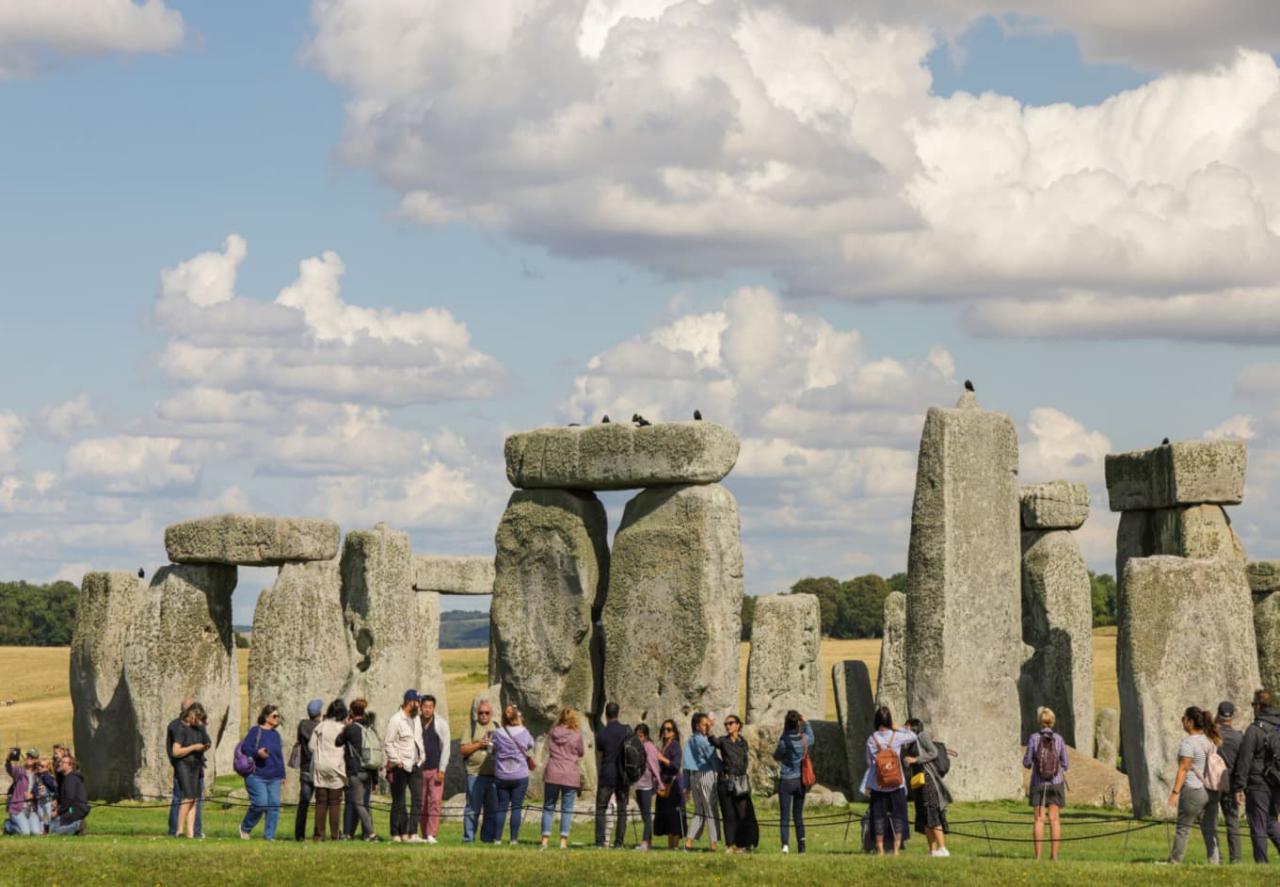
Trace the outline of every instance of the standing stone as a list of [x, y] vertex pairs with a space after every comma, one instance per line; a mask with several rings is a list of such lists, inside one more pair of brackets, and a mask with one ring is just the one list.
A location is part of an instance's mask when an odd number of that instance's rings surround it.
[[341, 693], [346, 699], [364, 696], [377, 716], [377, 723], [384, 725], [400, 706], [404, 691], [418, 678], [420, 633], [417, 594], [412, 588], [410, 539], [407, 534], [391, 530], [380, 522], [373, 530], [348, 532], [341, 561], [341, 597], [347, 631], [352, 640], [352, 670]]
[[351, 670], [351, 654], [342, 606], [340, 565], [337, 559], [311, 563], [287, 564], [279, 569], [275, 583], [261, 592], [255, 609], [248, 670], [250, 720], [255, 724], [258, 712], [268, 703], [280, 708], [282, 735], [290, 746], [297, 723], [307, 717], [306, 704], [313, 698], [322, 698], [326, 705], [341, 694]]
[[909, 550], [906, 635], [908, 708], [928, 725], [932, 733], [960, 753], [949, 774], [948, 783], [959, 800], [974, 801], [1017, 797], [1020, 793], [1020, 773], [1008, 764], [1020, 755], [1017, 680], [1022, 662], [1019, 498], [1017, 484], [1018, 447], [1015, 428], [1007, 415], [981, 410], [970, 393], [953, 409], [930, 408], [921, 439]]
[[687, 421], [637, 426], [623, 422], [575, 427], [544, 428], [508, 436], [504, 447], [508, 479], [514, 487], [598, 490], [619, 490], [663, 485], [718, 482], [732, 470], [739, 452], [739, 442], [731, 430], [712, 422]]
[[1116, 512], [1170, 508], [1184, 505], [1211, 504], [1239, 504], [1243, 498], [1246, 463], [1246, 448], [1243, 441], [1235, 440], [1178, 442], [1140, 451], [1106, 455], [1105, 472], [1110, 509]]
[[844, 732], [844, 745], [847, 759], [848, 785], [855, 789], [860, 783], [866, 768], [865, 746], [868, 737], [872, 731], [876, 706], [872, 698], [869, 672], [865, 663], [859, 660], [845, 660], [835, 664], [831, 672], [838, 720]]
[[280, 566], [289, 562], [322, 561], [336, 558], [339, 539], [339, 526], [331, 520], [238, 514], [225, 514], [171, 525], [164, 531], [167, 554], [174, 563], [212, 563], [246, 566]]
[[700, 710], [722, 716], [737, 707], [743, 565], [736, 500], [722, 485], [656, 487], [642, 492], [628, 502], [614, 542], [608, 593], [602, 615], [605, 634], [605, 697], [620, 704], [624, 719], [654, 725], [669, 717], [686, 726], [691, 713]]
[[821, 640], [820, 611], [817, 597], [809, 594], [757, 596], [748, 664], [746, 717], [748, 723], [782, 722], [789, 709], [795, 709], [809, 719], [820, 719], [825, 713], [820, 664]]
[[1023, 639], [1035, 652], [1023, 666], [1020, 684], [1022, 708], [1022, 736], [1027, 737], [1038, 728], [1037, 708], [1044, 706], [1051, 708], [1057, 716], [1057, 730], [1071, 746], [1085, 751], [1093, 749], [1092, 612], [1091, 584], [1087, 568], [1073, 535], [1067, 530], [1033, 530], [1022, 533], [1022, 622]]
[[436, 711], [447, 720], [449, 715], [445, 680], [439, 650], [441, 611], [439, 593], [425, 591], [419, 591], [414, 594], [416, 607], [416, 638], [414, 644], [418, 659], [415, 686], [420, 694], [430, 694], [436, 698]]
[[1273, 692], [1280, 691], [1280, 561], [1262, 561], [1248, 563], [1247, 574], [1254, 600], [1254, 622], [1261, 682], [1260, 687], [1276, 688]]
[[504, 700], [518, 706], [534, 735], [548, 732], [563, 707], [573, 707], [587, 718], [597, 711], [602, 667], [595, 625], [603, 605], [609, 574], [606, 511], [594, 494], [555, 490], [518, 491], [512, 495], [496, 532], [495, 576], [491, 609], [491, 646], [496, 654], [496, 678], [503, 687]]
[[1177, 748], [1183, 734], [1179, 721], [1184, 708], [1192, 704], [1211, 707], [1223, 699], [1232, 701], [1243, 720], [1248, 721], [1252, 692], [1260, 685], [1249, 590], [1242, 564], [1229, 560], [1196, 560], [1165, 556], [1130, 559], [1125, 567], [1125, 593], [1118, 606], [1117, 671], [1121, 708], [1123, 760], [1129, 777], [1135, 816], [1172, 816], [1165, 803], [1172, 789]]
[[[201, 702], [208, 716], [208, 731], [215, 748], [227, 737], [232, 700], [230, 691], [235, 668], [231, 602], [237, 576], [236, 567], [221, 565], [170, 565], [156, 572], [129, 629], [125, 660], [125, 681], [141, 746], [133, 781], [133, 794], [146, 798], [169, 797], [172, 785], [172, 771], [165, 746], [167, 724], [180, 714], [181, 702], [188, 695]], [[206, 777], [209, 784], [216, 776], [216, 755]]]
[[212, 751], [214, 772], [221, 774], [232, 774], [234, 767], [234, 748], [246, 731], [242, 727], [242, 707], [243, 703], [239, 673], [239, 662], [242, 651], [234, 647], [234, 632], [231, 668], [229, 674], [228, 698], [229, 702], [227, 721], [221, 737]]
[[884, 626], [877, 677], [876, 698], [876, 707], [888, 706], [897, 723], [903, 722], [909, 715], [906, 699], [906, 670], [905, 653], [907, 606], [907, 599], [905, 593], [893, 591], [887, 595], [884, 604]]
[[127, 633], [142, 603], [143, 589], [137, 577], [128, 572], [92, 572], [84, 575], [76, 606], [76, 618], [70, 656], [70, 691], [73, 707], [73, 738], [90, 798], [112, 801], [132, 795], [141, 751], [124, 673], [125, 657], [129, 641]]
[[1097, 760], [1115, 768], [1120, 749], [1120, 714], [1118, 710], [1113, 708], [1105, 708], [1098, 711], [1095, 723], [1095, 745], [1094, 756]]

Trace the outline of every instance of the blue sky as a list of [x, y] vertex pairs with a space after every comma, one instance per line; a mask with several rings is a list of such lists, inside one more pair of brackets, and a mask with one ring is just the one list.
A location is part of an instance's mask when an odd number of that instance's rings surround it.
[[[1280, 107], [1272, 22], [1231, 21], [1198, 31], [1195, 19], [1139, 42], [1091, 2], [1055, 21], [1036, 3], [914, 3], [889, 13], [814, 2], [812, 18], [744, 0], [564, 4], [553, 14], [532, 4], [492, 0], [473, 16], [444, 4], [156, 3], [170, 17], [135, 21], [128, 36], [83, 18], [20, 24], [0, 3], [0, 305], [0, 574], [39, 581], [98, 568], [161, 565], [164, 524], [219, 509], [329, 514], [350, 529], [382, 517], [412, 533], [418, 550], [487, 553], [507, 490], [500, 443], [509, 430], [639, 408], [680, 419], [696, 404], [744, 437], [744, 459], [727, 483], [742, 503], [748, 591], [768, 594], [803, 576], [903, 569], [915, 440], [925, 406], [951, 402], [962, 378], [974, 378], [985, 406], [1009, 411], [1018, 424], [1027, 480], [1066, 476], [1091, 483], [1096, 509], [1080, 540], [1092, 566], [1107, 568], [1115, 531], [1100, 482], [1102, 453], [1212, 433], [1250, 439], [1249, 498], [1232, 514], [1253, 557], [1280, 557], [1277, 351], [1280, 176], [1268, 114]], [[227, 363], [265, 346], [253, 321], [202, 324], [246, 300], [267, 304], [298, 279], [301, 260], [340, 255], [340, 307], [326, 300], [297, 341], [269, 337], [266, 369], [208, 375], [173, 356], [190, 345]], [[336, 359], [357, 365], [358, 389], [344, 397], [284, 382], [277, 368], [302, 361], [326, 322]], [[227, 301], [202, 279], [166, 287], [161, 274], [208, 253]], [[373, 370], [408, 360], [425, 387], [401, 392]], [[248, 622], [266, 571], [245, 571], [236, 621]], [[318, 307], [336, 285], [325, 264], [297, 298]], [[248, 244], [241, 263], [218, 259], [232, 233]], [[213, 418], [210, 403], [225, 395], [245, 414]], [[772, 33], [784, 50], [775, 58], [755, 34]], [[616, 524], [625, 495], [606, 497]]]

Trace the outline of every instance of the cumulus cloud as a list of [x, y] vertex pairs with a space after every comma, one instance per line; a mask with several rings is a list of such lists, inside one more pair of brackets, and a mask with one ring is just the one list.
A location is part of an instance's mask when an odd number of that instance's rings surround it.
[[87, 394], [81, 393], [72, 399], [58, 404], [52, 404], [40, 409], [34, 418], [33, 425], [44, 436], [58, 440], [69, 439], [85, 429], [96, 425], [100, 419]]
[[164, 52], [178, 48], [184, 40], [185, 26], [180, 12], [167, 8], [164, 0], [52, 0], [0, 0], [0, 79], [31, 75], [50, 59], [111, 54], [135, 54]]
[[[1245, 50], [1213, 54], [1218, 67], [1166, 74], [1095, 106], [1026, 107], [1000, 94], [933, 96], [926, 58], [937, 44], [938, 24], [961, 28], [977, 15], [1001, 13], [1010, 27], [1063, 26], [1096, 35], [1099, 48], [1125, 39], [1140, 19], [1092, 1], [1063, 12], [1047, 2], [775, 3], [764, 0], [597, 0], [575, 3], [487, 0], [458, 15], [441, 2], [365, 4], [348, 0], [317, 0], [306, 57], [350, 95], [341, 154], [402, 192], [404, 215], [433, 225], [459, 221], [491, 226], [570, 255], [619, 257], [673, 275], [711, 274], [732, 267], [765, 267], [793, 293], [864, 298], [1041, 300], [1019, 313], [983, 308], [971, 322], [1000, 335], [1085, 335], [1105, 322], [1080, 319], [1090, 301], [1103, 302], [1108, 334], [1191, 337], [1197, 320], [1209, 320], [1209, 338], [1277, 341], [1271, 284], [1280, 270], [1280, 166], [1273, 146], [1280, 117], [1280, 70], [1268, 54]], [[1209, 6], [1186, 0], [1168, 18], [1190, 28], [1212, 17]], [[1273, 14], [1227, 14], [1240, 34]]]
[[1103, 463], [1105, 455], [1113, 450], [1109, 437], [1098, 431], [1090, 431], [1079, 421], [1054, 408], [1042, 407], [1031, 409], [1020, 449], [1020, 477], [1024, 482], [1035, 483], [1061, 479], [1100, 484], [1103, 479]]
[[1246, 415], [1238, 415], [1227, 418], [1214, 427], [1205, 431], [1203, 436], [1210, 440], [1236, 439], [1248, 441], [1257, 436], [1254, 417]]
[[23, 435], [25, 423], [19, 416], [11, 412], [0, 412], [0, 471], [12, 468], [16, 461], [15, 451]]
[[66, 477], [88, 488], [102, 492], [127, 495], [159, 493], [167, 490], [192, 488], [200, 472], [197, 466], [183, 461], [181, 451], [183, 442], [177, 438], [138, 436], [116, 436], [83, 440], [69, 448], [66, 455]]

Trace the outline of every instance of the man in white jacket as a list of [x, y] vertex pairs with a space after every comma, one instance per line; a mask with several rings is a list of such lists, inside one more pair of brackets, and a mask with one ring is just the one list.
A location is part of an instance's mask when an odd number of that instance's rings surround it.
[[[415, 689], [409, 689], [404, 692], [402, 708], [389, 719], [384, 740], [384, 751], [391, 790], [390, 834], [393, 842], [423, 842], [414, 829], [420, 817], [420, 801], [422, 790], [422, 765], [424, 761], [423, 733], [418, 720], [419, 698]], [[406, 793], [410, 802], [410, 811], [406, 815], [405, 806]]]
[[419, 705], [424, 753], [424, 762], [422, 768], [422, 801], [420, 825], [422, 835], [429, 844], [437, 843], [446, 771], [450, 752], [450, 731], [447, 721], [435, 713], [436, 700], [433, 695], [425, 694], [419, 697]]

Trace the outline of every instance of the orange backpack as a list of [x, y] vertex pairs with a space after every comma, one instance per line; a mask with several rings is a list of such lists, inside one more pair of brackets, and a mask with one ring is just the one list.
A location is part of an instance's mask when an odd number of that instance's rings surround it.
[[877, 749], [874, 759], [875, 764], [876, 780], [881, 790], [886, 791], [897, 789], [904, 784], [901, 762], [898, 754], [891, 746], [882, 746], [880, 740], [873, 734]]

